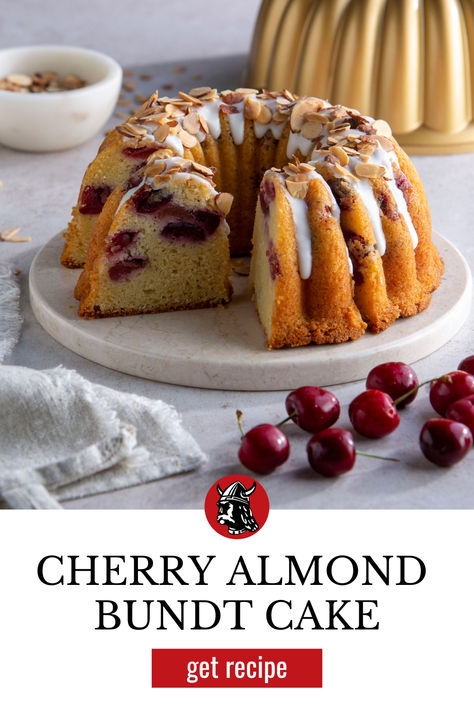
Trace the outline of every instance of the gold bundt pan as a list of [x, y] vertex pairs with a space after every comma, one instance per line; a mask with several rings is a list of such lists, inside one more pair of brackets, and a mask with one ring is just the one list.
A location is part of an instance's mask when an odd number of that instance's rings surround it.
[[474, 151], [474, 0], [263, 0], [255, 28], [247, 72], [248, 86], [263, 86], [276, 90], [286, 87], [299, 94], [314, 95], [360, 110], [363, 114], [388, 120], [400, 143], [411, 153], [449, 153]]

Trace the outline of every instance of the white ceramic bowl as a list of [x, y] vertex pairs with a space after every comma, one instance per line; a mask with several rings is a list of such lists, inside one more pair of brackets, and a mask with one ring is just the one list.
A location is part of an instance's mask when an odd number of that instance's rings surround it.
[[15, 149], [38, 152], [64, 150], [81, 144], [96, 134], [108, 120], [114, 109], [121, 88], [122, 70], [118, 63], [110, 57], [95, 51], [74, 47], [49, 45], [0, 49], [0, 79], [12, 73], [34, 74], [34, 72], [55, 71], [61, 76], [71, 73], [76, 75], [87, 82], [87, 86], [74, 90], [46, 93], [20, 93], [0, 90], [0, 143]]

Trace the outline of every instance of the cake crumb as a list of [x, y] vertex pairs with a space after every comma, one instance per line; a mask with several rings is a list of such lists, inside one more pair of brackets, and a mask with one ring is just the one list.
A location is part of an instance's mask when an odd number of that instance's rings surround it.
[[128, 100], [118, 100], [117, 102], [117, 106], [128, 107], [132, 106], [132, 102]]
[[172, 90], [174, 87], [174, 85], [169, 83], [165, 84], [163, 84], [162, 88], [165, 90]]
[[198, 81], [196, 80], [200, 80], [202, 77], [202, 75], [198, 73], [192, 75], [192, 79]]
[[125, 81], [124, 83], [123, 81], [123, 87], [127, 92], [131, 92], [135, 91], [136, 87], [134, 82], [129, 81]]
[[139, 78], [144, 81], [147, 81], [152, 79], [152, 75], [147, 73], [144, 73], [140, 74]]
[[181, 65], [174, 68], [173, 71], [174, 74], [180, 74], [186, 71], [186, 66]]
[[17, 268], [14, 269], [14, 274], [17, 276], [21, 274], [21, 270]]
[[135, 76], [135, 72], [132, 70], [123, 70], [123, 76], [126, 78], [131, 78]]

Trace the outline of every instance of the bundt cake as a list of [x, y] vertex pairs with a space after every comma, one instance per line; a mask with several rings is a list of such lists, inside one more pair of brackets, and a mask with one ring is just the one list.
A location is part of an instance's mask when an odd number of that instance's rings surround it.
[[[397, 317], [413, 315], [428, 305], [431, 292], [439, 286], [444, 265], [431, 239], [430, 215], [424, 190], [412, 162], [392, 137], [388, 123], [361, 116], [359, 112], [312, 97], [297, 98], [289, 92], [272, 92], [241, 89], [220, 93], [205, 86], [171, 99], [152, 96], [133, 118], [110, 133], [86, 173], [68, 231], [62, 262], [69, 266], [81, 266], [93, 231], [85, 270], [79, 282], [80, 314], [89, 317], [179, 308], [223, 302], [229, 298], [228, 281], [217, 297], [185, 297], [178, 306], [166, 298], [153, 304], [141, 290], [152, 293], [149, 278], [166, 283], [171, 273], [167, 262], [148, 255], [157, 237], [161, 249], [184, 245], [198, 256], [194, 268], [218, 262], [213, 246], [228, 228], [222, 214], [228, 212], [232, 193], [235, 202], [227, 217], [230, 227], [230, 249], [233, 254], [248, 253], [253, 229], [253, 250], [250, 275], [257, 311], [270, 348], [316, 343], [336, 343], [360, 337], [367, 327], [375, 333], [386, 329]], [[180, 196], [174, 212], [175, 198], [161, 206], [165, 179], [174, 191], [174, 174], [196, 175], [211, 190], [211, 174], [215, 169], [216, 193], [209, 197], [220, 216], [216, 234], [209, 232], [209, 220], [199, 225], [205, 236], [197, 239], [198, 229], [184, 238], [178, 228], [166, 226], [176, 222], [197, 225], [197, 212], [213, 212], [208, 201], [197, 206]], [[149, 154], [164, 147], [171, 153], [164, 159]], [[81, 205], [94, 205], [96, 215], [81, 213]], [[228, 273], [228, 256], [224, 266], [219, 274]], [[141, 193], [151, 194], [142, 206]], [[122, 246], [122, 231], [130, 242]], [[172, 269], [180, 270], [178, 258]]]
[[85, 317], [99, 317], [198, 308], [226, 303], [231, 297], [229, 245], [228, 238], [229, 230], [225, 217], [232, 205], [232, 195], [215, 191], [211, 169], [162, 150], [150, 156], [145, 166], [136, 177], [135, 185], [118, 186], [108, 198], [98, 220], [89, 248], [85, 268], [77, 284], [75, 295], [80, 300], [79, 315]]

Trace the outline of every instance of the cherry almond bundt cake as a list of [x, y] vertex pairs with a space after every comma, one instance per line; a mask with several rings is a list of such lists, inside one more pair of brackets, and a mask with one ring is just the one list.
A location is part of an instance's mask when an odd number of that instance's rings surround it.
[[[367, 327], [375, 333], [386, 329], [397, 317], [414, 315], [428, 306], [431, 292], [439, 286], [444, 265], [431, 239], [430, 215], [424, 190], [413, 164], [393, 138], [387, 122], [360, 116], [359, 112], [312, 97], [299, 98], [288, 92], [273, 92], [244, 89], [219, 93], [205, 86], [171, 99], [152, 96], [133, 118], [110, 133], [86, 173], [68, 232], [61, 263], [70, 266], [82, 266], [90, 242], [86, 268], [79, 282], [76, 294], [81, 298], [80, 314], [88, 317], [162, 310], [225, 302], [229, 298], [228, 257], [215, 256], [224, 252], [220, 241], [230, 225], [230, 253], [248, 253], [253, 242], [250, 276], [257, 310], [269, 348], [317, 343], [336, 343], [361, 337]], [[163, 253], [150, 259], [149, 251], [163, 247], [196, 249], [195, 269], [214, 269], [221, 287], [209, 298], [192, 292], [176, 306], [165, 298], [154, 304], [144, 294], [153, 291], [150, 280], [165, 284], [174, 274]], [[180, 196], [162, 204], [164, 181], [174, 196], [176, 174], [195, 175], [211, 189], [213, 171], [217, 189], [198, 206]], [[141, 191], [152, 191], [149, 200], [156, 208], [140, 207]], [[199, 222], [197, 212], [216, 214], [215, 236], [213, 217]], [[154, 151], [165, 149], [169, 150], [165, 159]], [[114, 297], [106, 297], [112, 280]], [[180, 270], [178, 257], [172, 270]]]

